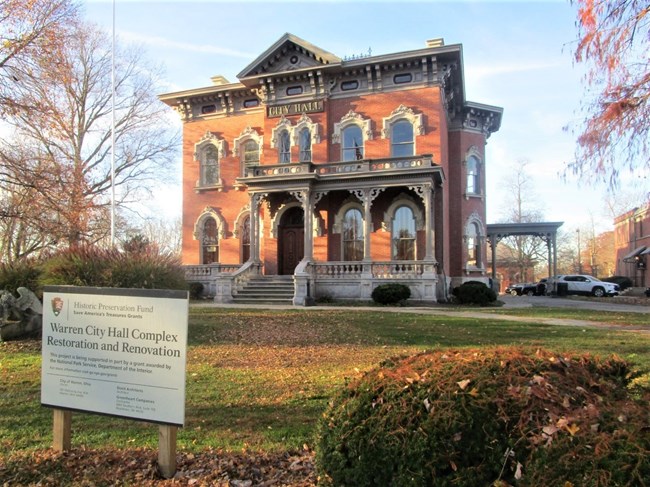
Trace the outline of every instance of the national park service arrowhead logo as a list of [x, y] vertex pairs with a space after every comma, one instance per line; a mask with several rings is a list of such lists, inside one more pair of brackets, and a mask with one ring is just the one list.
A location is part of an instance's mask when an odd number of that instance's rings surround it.
[[51, 301], [52, 310], [55, 316], [59, 315], [63, 309], [64, 303], [63, 299], [59, 297], [54, 297]]

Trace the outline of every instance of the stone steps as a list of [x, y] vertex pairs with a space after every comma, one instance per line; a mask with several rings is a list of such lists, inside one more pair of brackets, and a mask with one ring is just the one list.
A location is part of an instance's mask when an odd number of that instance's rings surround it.
[[243, 289], [237, 292], [233, 299], [233, 303], [238, 304], [283, 304], [292, 305], [293, 301], [294, 291], [293, 276], [259, 276], [249, 280]]

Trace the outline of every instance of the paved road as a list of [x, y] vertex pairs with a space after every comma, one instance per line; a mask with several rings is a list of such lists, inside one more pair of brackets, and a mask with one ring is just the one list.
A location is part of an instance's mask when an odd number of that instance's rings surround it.
[[650, 323], [650, 299], [641, 298], [640, 302], [647, 304], [628, 304], [620, 301], [625, 298], [591, 298], [587, 299], [573, 298], [567, 298], [548, 296], [522, 296], [500, 295], [498, 299], [505, 303], [504, 308], [541, 307], [550, 307], [559, 308], [566, 307], [576, 309], [644, 313], [648, 314]]

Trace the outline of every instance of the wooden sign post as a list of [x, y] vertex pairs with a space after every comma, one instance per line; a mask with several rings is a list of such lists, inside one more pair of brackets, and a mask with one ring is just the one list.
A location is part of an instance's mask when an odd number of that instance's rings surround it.
[[71, 447], [71, 410], [53, 409], [53, 449], [58, 452], [68, 451]]
[[176, 449], [177, 427], [172, 425], [159, 425], [159, 444], [158, 463], [161, 475], [165, 478], [172, 478], [176, 472]]

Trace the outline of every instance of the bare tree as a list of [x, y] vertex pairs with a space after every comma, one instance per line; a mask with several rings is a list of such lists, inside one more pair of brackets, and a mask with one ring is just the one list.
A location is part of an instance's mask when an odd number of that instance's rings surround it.
[[[547, 254], [545, 244], [542, 240], [533, 236], [522, 235], [524, 236], [511, 236], [502, 241], [497, 258], [499, 268], [507, 270], [510, 279], [523, 282], [537, 280], [536, 268], [547, 259]], [[530, 161], [526, 160], [519, 160], [504, 185], [509, 196], [505, 202], [505, 208], [503, 212], [504, 222], [513, 223], [528, 223], [543, 221], [543, 214], [537, 203], [539, 199], [535, 196], [534, 186], [527, 171]]]
[[[14, 92], [19, 106], [32, 109], [16, 109], [6, 121], [14, 127], [14, 137], [0, 143], [0, 173], [4, 191], [17, 194], [27, 191], [36, 196], [32, 204], [41, 208], [38, 228], [47, 228], [53, 240], [68, 245], [101, 240], [107, 234], [112, 180], [111, 162], [112, 66], [110, 43], [105, 33], [91, 25], [79, 25], [74, 38], [58, 47], [56, 65], [45, 62], [35, 64], [29, 76], [21, 81]], [[167, 179], [178, 142], [177, 130], [171, 130], [167, 112], [155, 95], [159, 72], [146, 61], [140, 48], [119, 49], [115, 56], [115, 154], [114, 183], [119, 205], [127, 205], [144, 197], [158, 183]]]

